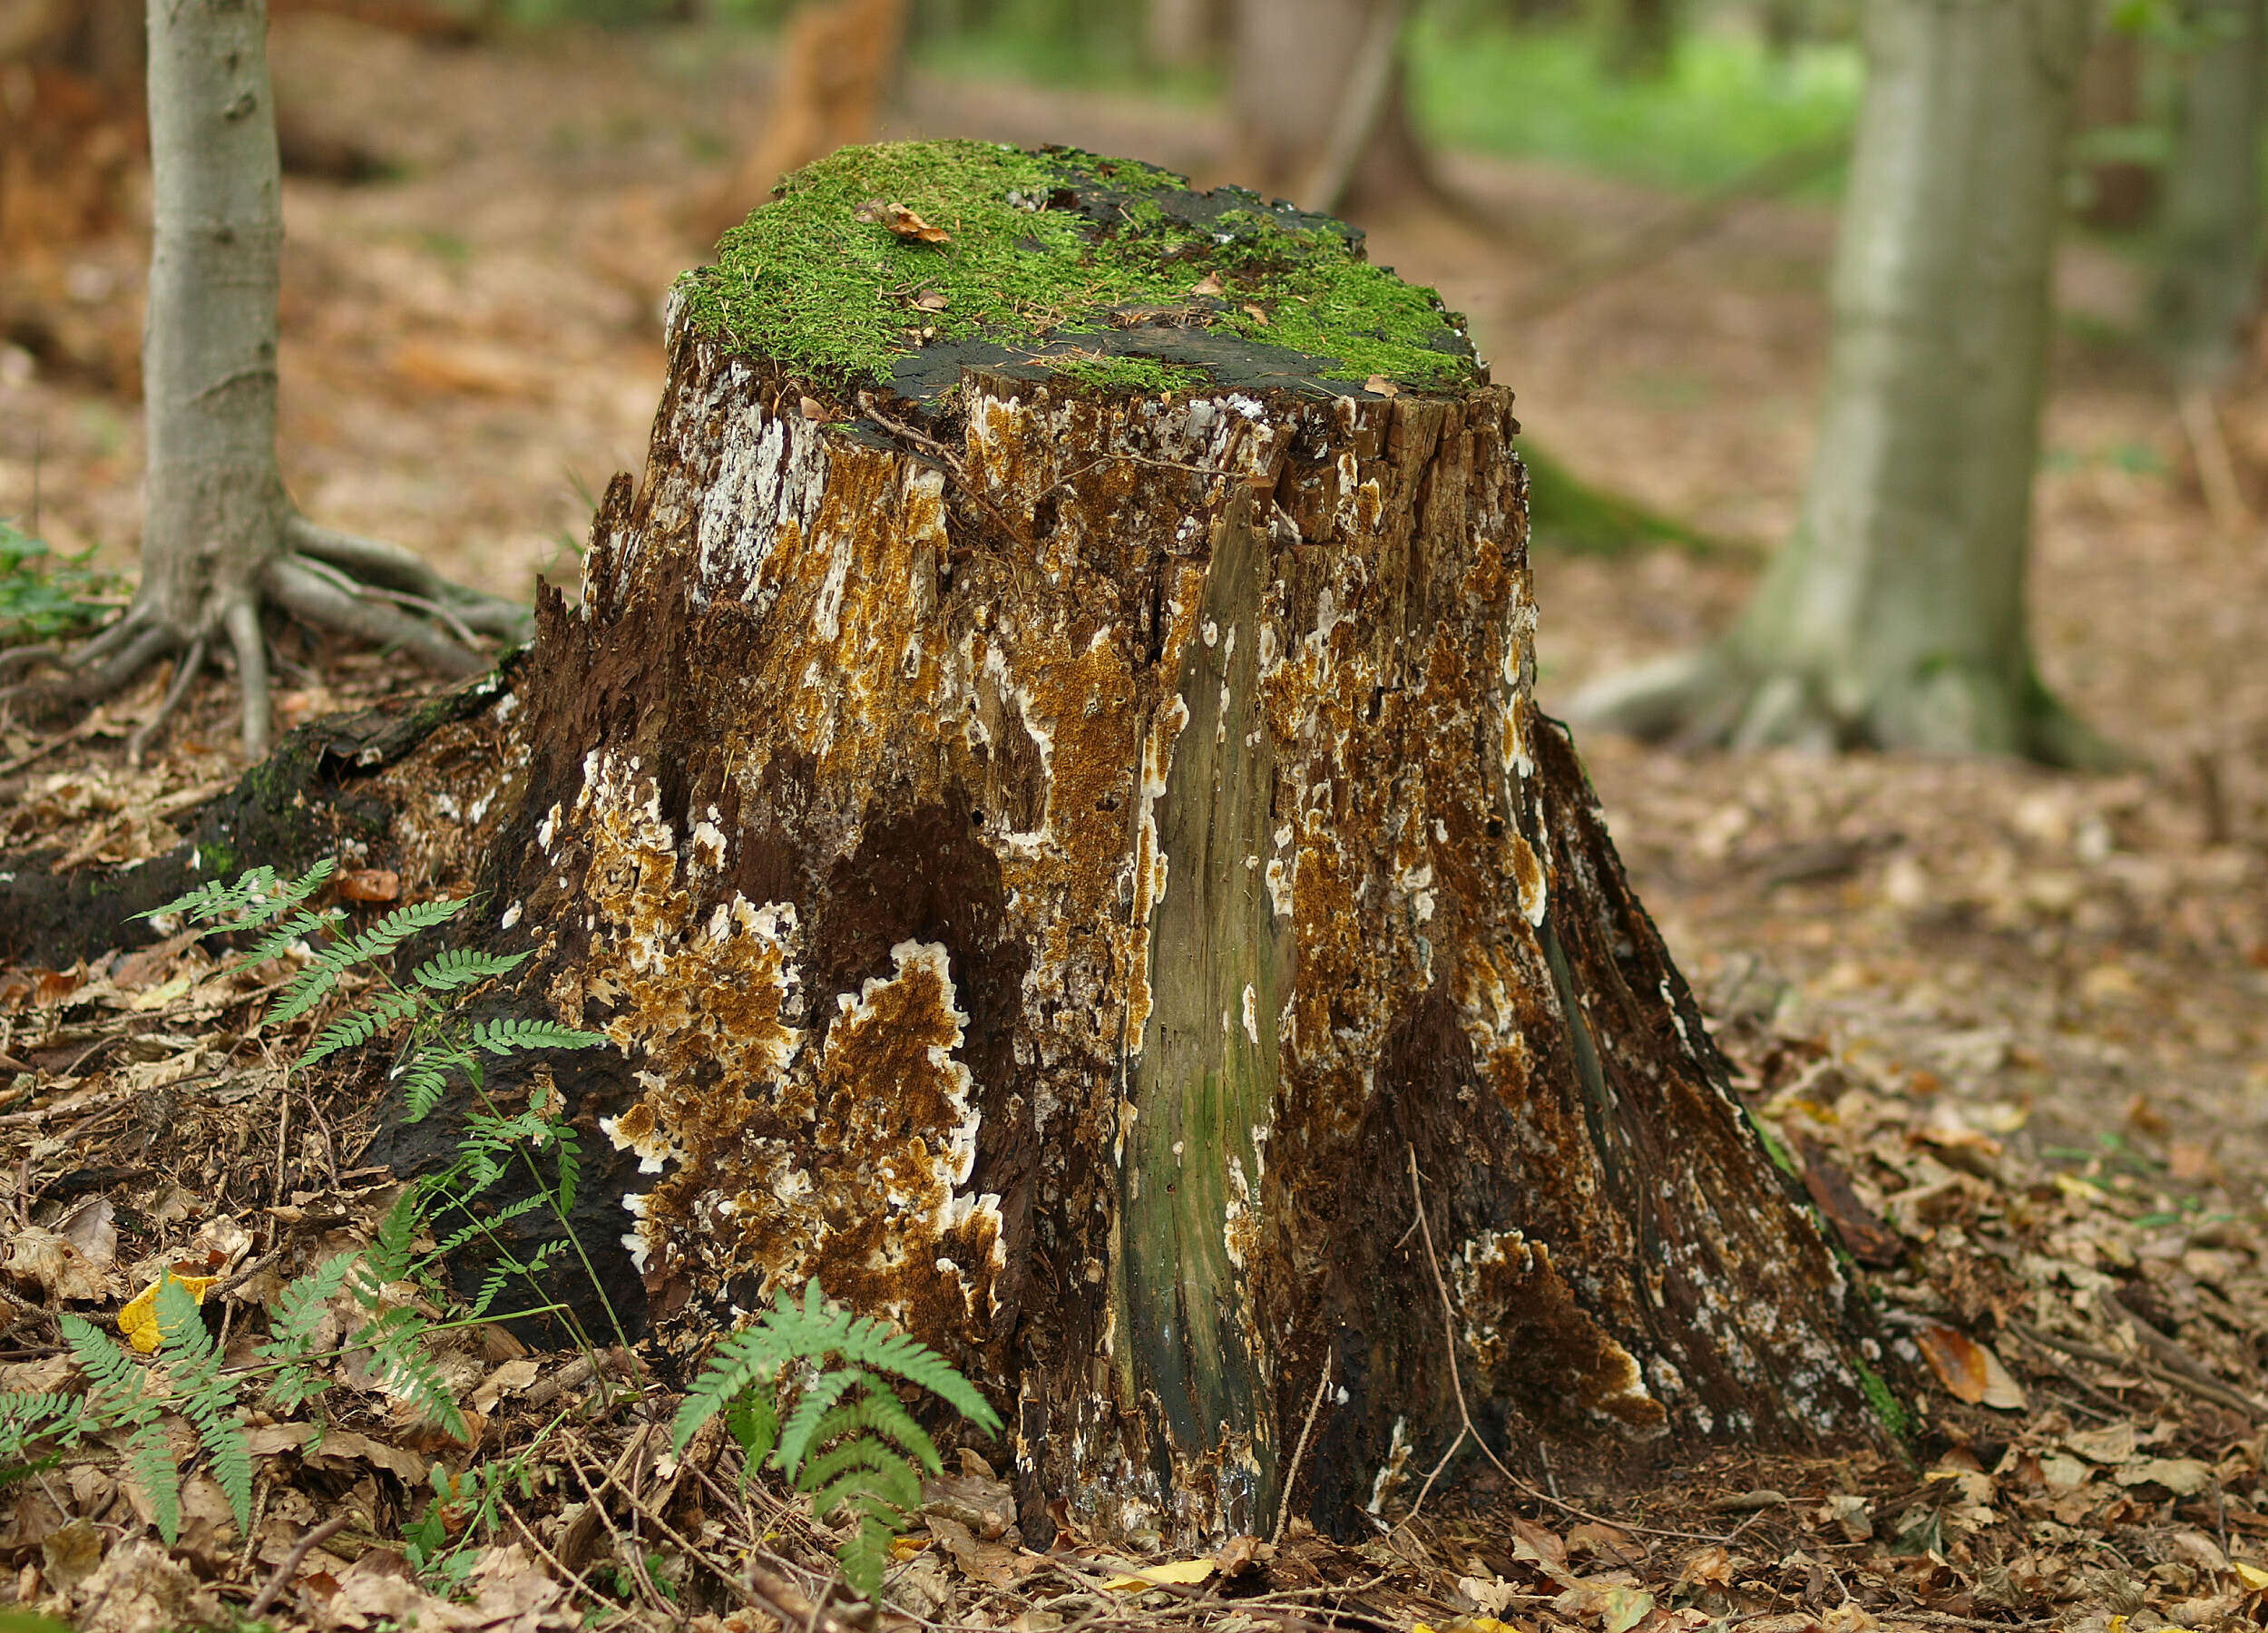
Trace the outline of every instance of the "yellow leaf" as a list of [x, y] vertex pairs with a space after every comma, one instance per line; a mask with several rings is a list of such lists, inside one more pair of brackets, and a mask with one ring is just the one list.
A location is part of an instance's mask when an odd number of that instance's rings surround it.
[[902, 1536], [894, 1537], [890, 1544], [890, 1550], [893, 1560], [902, 1562], [914, 1558], [928, 1547], [930, 1539]]
[[2256, 1591], [2268, 1588], [2268, 1570], [2247, 1561], [2236, 1560], [2232, 1562], [2233, 1568], [2243, 1584], [2248, 1590]]
[[1207, 1557], [1169, 1562], [1157, 1566], [1145, 1568], [1111, 1579], [1104, 1586], [1114, 1591], [1137, 1591], [1158, 1585], [1193, 1585], [1206, 1580], [1216, 1568], [1216, 1560]]
[[185, 994], [190, 989], [191, 979], [188, 973], [182, 973], [158, 985], [134, 994], [127, 1000], [126, 1007], [132, 1012], [143, 1012], [164, 1008]]
[[160, 1347], [161, 1338], [155, 1305], [161, 1281], [171, 1279], [182, 1285], [199, 1304], [220, 1278], [213, 1276], [184, 1276], [169, 1273], [149, 1285], [121, 1310], [116, 1319], [119, 1329], [139, 1353], [152, 1354]]

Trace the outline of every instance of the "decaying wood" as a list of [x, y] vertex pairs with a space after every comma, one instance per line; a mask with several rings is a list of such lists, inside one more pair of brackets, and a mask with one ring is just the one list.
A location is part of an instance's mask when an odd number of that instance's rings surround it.
[[534, 951], [513, 1003], [607, 1032], [622, 1057], [552, 1062], [561, 1087], [640, 1168], [617, 1217], [655, 1334], [688, 1362], [760, 1296], [807, 1279], [938, 1345], [992, 1389], [1012, 1424], [1028, 1536], [1063, 1518], [1134, 1543], [1261, 1530], [1325, 1357], [1335, 1383], [1295, 1502], [1336, 1529], [1404, 1504], [1461, 1426], [1432, 1279], [1398, 1177], [1412, 1153], [1425, 1177], [1474, 1412], [1518, 1460], [1548, 1442], [1618, 1460], [1723, 1436], [1775, 1445], [1869, 1433], [1853, 1356], [1872, 1341], [1828, 1248], [1741, 1119], [1693, 1002], [1624, 880], [1569, 742], [1530, 702], [1533, 622], [1509, 392], [1380, 397], [1349, 387], [1133, 396], [971, 367], [956, 394], [875, 417], [811, 418], [817, 385], [680, 328], [642, 485], [618, 477], [601, 506], [580, 603], [548, 595], [522, 697], [523, 802], [490, 850], [481, 886], [496, 944]]

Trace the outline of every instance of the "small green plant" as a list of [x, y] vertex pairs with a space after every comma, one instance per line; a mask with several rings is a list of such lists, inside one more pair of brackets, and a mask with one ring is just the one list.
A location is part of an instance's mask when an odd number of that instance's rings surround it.
[[679, 1453], [700, 1427], [720, 1413], [753, 1469], [768, 1462], [812, 1500], [814, 1513], [823, 1521], [842, 1509], [857, 1523], [836, 1554], [846, 1582], [870, 1599], [879, 1591], [893, 1538], [920, 1508], [920, 1469], [939, 1472], [942, 1462], [934, 1442], [900, 1403], [887, 1379], [902, 1379], [940, 1396], [988, 1434], [998, 1433], [1002, 1422], [976, 1388], [932, 1349], [875, 1320], [829, 1308], [816, 1282], [811, 1282], [799, 1303], [784, 1293], [755, 1322], [720, 1344], [679, 1410], [673, 1426], [673, 1445]]
[[89, 552], [76, 556], [55, 556], [46, 543], [24, 532], [9, 520], [0, 518], [0, 646], [13, 646], [83, 632], [100, 623], [112, 607], [120, 604], [124, 589], [122, 581], [88, 567]]
[[[465, 904], [441, 900], [396, 908], [360, 933], [347, 933], [339, 914], [307, 908], [335, 868], [327, 860], [288, 881], [264, 866], [199, 888], [142, 916], [177, 915], [218, 933], [260, 933], [235, 965], [254, 965], [299, 944], [314, 949], [311, 960], [281, 991], [262, 1020], [275, 1025], [306, 1015], [357, 967], [377, 975], [379, 991], [327, 1026], [291, 1064], [300, 1067], [406, 1024], [410, 1036], [396, 1071], [413, 1121], [432, 1112], [454, 1073], [470, 1082], [474, 1100], [451, 1169], [405, 1186], [363, 1252], [337, 1254], [297, 1276], [276, 1298], [253, 1365], [225, 1368], [191, 1284], [168, 1273], [153, 1289], [154, 1335], [136, 1342], [155, 1354], [146, 1362], [77, 1314], [58, 1320], [88, 1384], [84, 1394], [0, 1393], [0, 1480], [30, 1472], [89, 1436], [123, 1432], [125, 1463], [170, 1545], [181, 1531], [180, 1476], [165, 1420], [175, 1413], [187, 1419], [240, 1528], [251, 1525], [253, 1467], [241, 1417], [246, 1386], [264, 1380], [264, 1394], [281, 1412], [302, 1409], [327, 1390], [332, 1345], [367, 1357], [367, 1370], [388, 1393], [463, 1441], [466, 1422], [428, 1348], [438, 1325], [396, 1287], [430, 1286], [453, 1256], [478, 1237], [493, 1246], [495, 1261], [459, 1325], [485, 1320], [503, 1285], [515, 1274], [534, 1281], [563, 1243], [555, 1239], [523, 1256], [504, 1249], [495, 1227], [548, 1203], [565, 1223], [581, 1170], [576, 1137], [548, 1087], [537, 1089], [523, 1111], [502, 1113], [485, 1094], [484, 1062], [530, 1050], [591, 1048], [605, 1039], [541, 1020], [469, 1020], [451, 1011], [450, 998], [514, 968], [525, 958], [450, 949], [417, 965], [405, 985], [390, 980], [384, 965], [409, 937], [454, 919]], [[438, 1541], [414, 1531], [412, 1547], [435, 1577], [460, 1576], [470, 1554], [444, 1551], [449, 1521], [469, 1500], [483, 1528], [493, 1527], [503, 1481], [484, 1476], [474, 1490], [445, 1491], [427, 1519], [444, 1529]], [[527, 1161], [534, 1194], [483, 1212], [482, 1198], [503, 1178], [515, 1149]], [[547, 1179], [526, 1155], [532, 1149], [552, 1152], [555, 1172]], [[346, 1305], [343, 1339], [330, 1322]]]

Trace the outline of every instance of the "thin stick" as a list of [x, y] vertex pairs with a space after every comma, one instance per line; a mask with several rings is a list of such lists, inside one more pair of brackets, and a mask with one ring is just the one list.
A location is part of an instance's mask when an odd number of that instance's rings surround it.
[[2178, 404], [2180, 418], [2196, 463], [2201, 486], [2216, 530], [2232, 542], [2243, 538], [2255, 523], [2244, 499], [2211, 392], [2202, 386], [2189, 386], [2180, 391]]
[[2103, 1365], [2137, 1370], [2155, 1380], [2257, 1420], [2262, 1414], [2262, 1408], [2237, 1392], [2223, 1385], [2196, 1379], [2142, 1356], [2130, 1356], [2056, 1336], [2010, 1318], [2004, 1325], [2027, 1341]]
[[244, 1620], [256, 1622], [270, 1608], [291, 1580], [309, 1552], [346, 1527], [356, 1516], [350, 1511], [336, 1515], [305, 1534], [278, 1567], [244, 1612]]
[[1443, 1313], [1445, 1339], [1451, 1380], [1464, 1433], [1470, 1433], [1485, 1457], [1511, 1485], [1533, 1499], [1585, 1520], [1634, 1532], [1722, 1545], [1729, 1540], [1722, 1536], [1652, 1527], [1598, 1515], [1553, 1497], [1512, 1472], [1494, 1452], [1474, 1425], [1467, 1405], [1457, 1364], [1454, 1307], [1439, 1265], [1424, 1209], [1420, 1175], [1413, 1146], [1407, 1147], [1411, 1181], [1420, 1230]]
[[1323, 1367], [1286, 1476], [1276, 1522], [1270, 1540], [1272, 1545], [1280, 1543], [1287, 1529], [1297, 1477], [1319, 1410], [1325, 1399], [1333, 1367], [1334, 1354], [1327, 1340]]

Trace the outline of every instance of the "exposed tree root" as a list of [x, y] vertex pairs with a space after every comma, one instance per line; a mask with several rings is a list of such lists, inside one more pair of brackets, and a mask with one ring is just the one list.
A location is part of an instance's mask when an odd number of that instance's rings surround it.
[[481, 650], [482, 637], [518, 638], [532, 625], [529, 608], [448, 582], [406, 549], [318, 527], [294, 513], [279, 529], [285, 547], [240, 588], [216, 587], [206, 596], [194, 621], [171, 615], [147, 586], [120, 620], [72, 652], [46, 645], [0, 651], [0, 680], [47, 667], [60, 673], [0, 686], [0, 701], [49, 709], [97, 701], [121, 692], [152, 663], [171, 656], [181, 660], [157, 712], [128, 738], [129, 758], [137, 762], [188, 697], [193, 681], [226, 644], [238, 679], [244, 752], [249, 761], [265, 757], [272, 740], [270, 669], [260, 614], [270, 606], [302, 622], [405, 652], [444, 679], [464, 679], [487, 668], [491, 660]]
[[1721, 641], [1593, 680], [1567, 702], [1565, 712], [1573, 722], [1687, 748], [1792, 747], [1821, 754], [1868, 748], [1947, 754], [2004, 754], [2068, 769], [2109, 771], [2130, 765], [2130, 758], [2068, 710], [2031, 675], [2012, 686], [1973, 671], [1945, 668], [1894, 689], [1836, 688], [1833, 679], [1786, 668], [1757, 667]]

